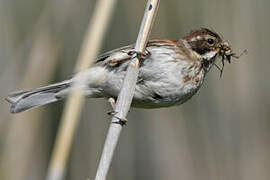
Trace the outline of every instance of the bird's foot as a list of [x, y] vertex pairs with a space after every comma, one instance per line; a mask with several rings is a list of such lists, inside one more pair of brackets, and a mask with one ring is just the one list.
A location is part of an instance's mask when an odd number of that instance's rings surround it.
[[108, 115], [112, 116], [117, 119], [119, 120], [111, 123], [114, 123], [119, 124], [123, 126], [123, 125], [127, 125], [128, 120], [124, 118], [122, 118], [118, 116], [117, 115], [118, 112], [115, 111], [115, 107], [116, 103], [114, 98], [109, 98], [108, 101], [109, 101], [111, 105], [113, 110], [107, 112]]
[[146, 48], [145, 51], [146, 52], [140, 52], [133, 50], [128, 52], [128, 55], [132, 57], [133, 58], [137, 57], [139, 60], [145, 59], [149, 57], [151, 54]]

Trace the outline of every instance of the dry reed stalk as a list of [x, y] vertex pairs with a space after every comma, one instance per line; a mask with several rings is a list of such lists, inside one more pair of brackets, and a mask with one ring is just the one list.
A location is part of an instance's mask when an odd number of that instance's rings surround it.
[[[49, 166], [46, 179], [49, 180], [60, 180], [64, 178], [65, 173], [65, 169], [67, 162], [76, 128], [79, 122], [79, 116], [82, 109], [82, 105], [84, 101], [82, 91], [74, 84], [76, 90], [71, 93], [67, 100], [57, 135], [55, 144]], [[117, 0], [101, 0], [97, 2], [96, 7], [90, 22], [88, 28], [81, 50], [78, 57], [78, 61], [75, 70], [77, 72], [82, 71], [90, 67], [94, 60], [101, 46], [101, 43], [105, 33], [109, 21], [115, 5]]]
[[[103, 150], [97, 171], [95, 179], [98, 180], [105, 180], [107, 176], [113, 155], [122, 129], [122, 123], [113, 123], [120, 120], [117, 118], [125, 119], [131, 104], [135, 89], [137, 79], [139, 70], [139, 60], [140, 62], [139, 55], [130, 62], [122, 88], [119, 94], [115, 108], [115, 112], [117, 112], [117, 117], [119, 118], [113, 117], [112, 119], [105, 142]], [[141, 25], [139, 33], [137, 39], [135, 47], [135, 52], [141, 53], [145, 52], [145, 48], [148, 41], [149, 37], [155, 17], [157, 13], [159, 2], [159, 0], [148, 0], [145, 10], [144, 16]]]

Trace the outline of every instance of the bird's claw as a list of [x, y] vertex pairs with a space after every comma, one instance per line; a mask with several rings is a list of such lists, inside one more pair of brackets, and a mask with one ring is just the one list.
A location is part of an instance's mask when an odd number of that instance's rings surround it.
[[113, 110], [107, 112], [108, 115], [112, 116], [120, 121], [111, 122], [114, 123], [119, 124], [123, 126], [124, 125], [126, 125], [128, 120], [127, 119], [116, 116], [117, 113], [119, 113], [115, 111], [115, 108], [116, 104], [115, 99], [111, 97], [111, 98], [108, 99], [108, 101], [109, 101], [111, 105]]
[[132, 57], [133, 58], [137, 57], [139, 60], [148, 58], [151, 54], [146, 48], [145, 51], [146, 52], [141, 52], [133, 50], [128, 52], [128, 55]]
[[112, 123], [119, 124], [123, 126], [123, 125], [127, 125], [128, 120], [124, 118], [119, 117], [115, 114], [119, 113], [113, 110], [112, 111], [108, 111], [107, 114], [114, 117], [115, 118], [119, 120], [117, 121], [112, 122]]

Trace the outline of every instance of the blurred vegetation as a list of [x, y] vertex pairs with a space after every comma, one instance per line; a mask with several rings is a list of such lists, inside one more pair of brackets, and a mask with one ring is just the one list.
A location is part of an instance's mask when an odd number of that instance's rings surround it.
[[[270, 0], [225, 0], [221, 1], [209, 0], [162, 0], [159, 11], [152, 33], [152, 39], [164, 38], [177, 39], [194, 29], [205, 27], [211, 28], [219, 33], [232, 44], [234, 50], [238, 53], [247, 48], [249, 53], [230, 64], [226, 64], [223, 77], [219, 80], [219, 72], [213, 67], [199, 93], [182, 106], [170, 108], [150, 110], [132, 109], [128, 117], [129, 121], [128, 126], [124, 128], [111, 169], [109, 179], [141, 179], [153, 179], [218, 180], [266, 180], [270, 179], [270, 120], [270, 107], [269, 58], [270, 26], [267, 19], [270, 15]], [[92, 13], [95, 1], [84, 0], [0, 0], [0, 97], [5, 98], [9, 92], [25, 88], [31, 88], [66, 79], [73, 74], [73, 69], [87, 25]], [[44, 179], [61, 115], [63, 102], [39, 108], [17, 115], [9, 114], [9, 106], [3, 99], [0, 103], [0, 179], [7, 180], [31, 180]], [[67, 172], [67, 179], [82, 179], [93, 178], [96, 170], [110, 119], [105, 113], [111, 108], [104, 99], [89, 99], [85, 104], [81, 120], [73, 145]], [[145, 1], [133, 1], [119, 0], [103, 44], [102, 52], [135, 42], [144, 10]]]

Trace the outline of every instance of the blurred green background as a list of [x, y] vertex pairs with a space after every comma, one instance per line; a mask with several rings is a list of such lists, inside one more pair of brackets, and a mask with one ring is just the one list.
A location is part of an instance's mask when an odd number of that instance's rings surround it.
[[[109, 176], [110, 180], [135, 180], [139, 179], [172, 180], [176, 179], [193, 180], [270, 180], [270, 103], [269, 58], [270, 26], [269, 22], [270, 12], [270, 0], [188, 0], [161, 0], [158, 15], [151, 35], [152, 39], [177, 39], [195, 29], [206, 27], [216, 31], [231, 43], [235, 52], [239, 53], [246, 48], [249, 52], [238, 60], [226, 65], [222, 79], [220, 79], [218, 70], [213, 68], [199, 92], [188, 102], [178, 107], [151, 110], [131, 109], [128, 116], [129, 122], [123, 131], [113, 161]], [[31, 88], [66, 79], [72, 75], [86, 28], [96, 2], [91, 0], [0, 0], [0, 114], [0, 180], [44, 180], [64, 102], [57, 103], [14, 115], [10, 114], [8, 104], [3, 100], [9, 92], [25, 88]], [[105, 99], [88, 99], [85, 104], [80, 123], [75, 137], [67, 169], [66, 180], [94, 178], [110, 119], [106, 114], [110, 107]], [[135, 42], [146, 1], [135, 1], [119, 0], [103, 42], [102, 52]]]

